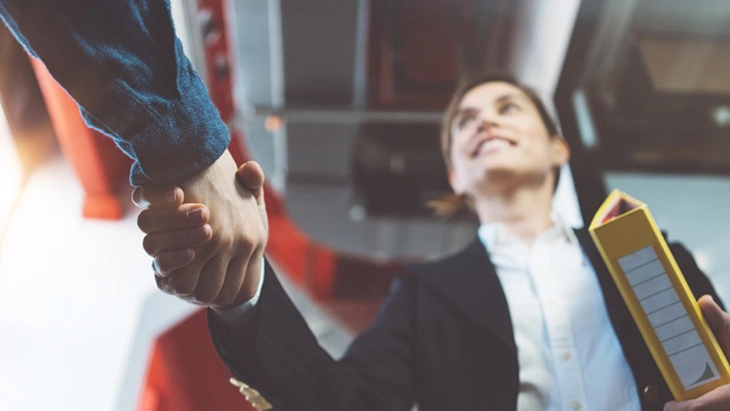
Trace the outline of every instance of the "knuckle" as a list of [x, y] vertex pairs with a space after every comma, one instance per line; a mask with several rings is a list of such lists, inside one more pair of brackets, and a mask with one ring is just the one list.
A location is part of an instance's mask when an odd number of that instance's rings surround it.
[[177, 282], [171, 283], [171, 288], [174, 294], [178, 296], [185, 297], [190, 297], [193, 293], [195, 291], [195, 287], [190, 285], [189, 283], [181, 282], [183, 283]]
[[248, 236], [243, 236], [239, 241], [239, 245], [242, 251], [248, 254], [252, 253], [253, 251], [256, 247], [256, 242], [252, 237]]
[[219, 307], [225, 307], [231, 304], [235, 298], [236, 293], [237, 295], [237, 290], [233, 287], [229, 285], [225, 285], [218, 294], [215, 299], [214, 304]]
[[205, 226], [200, 227], [185, 229], [185, 240], [191, 244], [198, 244], [207, 242], [211, 240], [211, 230]]
[[147, 254], [154, 257], [158, 254], [157, 249], [157, 242], [155, 237], [151, 235], [146, 235], [143, 240], [143, 248]]
[[213, 232], [213, 230], [211, 226], [206, 224], [207, 225], [202, 226], [202, 227], [205, 231], [205, 237], [204, 235], [205, 241], [209, 241], [214, 237]]
[[218, 307], [223, 308], [231, 306], [234, 303], [235, 299], [235, 293], [230, 293], [230, 292], [225, 295], [216, 299], [215, 303]]
[[157, 269], [159, 274], [163, 275], [167, 275], [171, 273], [176, 267], [177, 269], [177, 265], [172, 262], [168, 259], [163, 259], [158, 257], [156, 260]]
[[197, 280], [188, 275], [185, 275], [181, 272], [176, 272], [177, 275], [170, 278], [169, 282], [171, 290], [173, 291], [175, 295], [182, 296], [191, 296], [194, 292], [197, 284]]
[[206, 305], [202, 303], [201, 303], [194, 299], [189, 297], [180, 296], [181, 299], [189, 303], [196, 305], [203, 306], [205, 307]]
[[137, 220], [137, 225], [140, 230], [145, 233], [149, 233], [151, 229], [150, 224], [150, 218], [147, 212], [143, 211], [138, 215]]
[[155, 276], [155, 279], [157, 287], [163, 292], [167, 293], [168, 294], [172, 294], [169, 290], [169, 284], [167, 280], [168, 279], [157, 277], [159, 276]]
[[221, 248], [228, 251], [233, 249], [235, 247], [236, 243], [233, 239], [229, 237], [222, 240], [221, 244]]
[[191, 295], [192, 299], [198, 304], [203, 305], [208, 305], [212, 304], [216, 296], [214, 294], [210, 292], [199, 292], [197, 291]]

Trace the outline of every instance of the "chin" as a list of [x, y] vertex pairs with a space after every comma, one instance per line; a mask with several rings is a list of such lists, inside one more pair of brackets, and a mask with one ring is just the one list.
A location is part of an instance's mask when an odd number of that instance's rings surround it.
[[486, 167], [483, 171], [483, 180], [487, 183], [492, 182], [496, 182], [509, 181], [514, 179], [517, 175], [516, 170], [509, 167], [493, 165], [494, 166]]
[[517, 181], [517, 174], [512, 170], [508, 168], [496, 167], [492, 167], [484, 170], [478, 177], [472, 181], [472, 192], [490, 192], [495, 190], [500, 191], [506, 187], [514, 185], [515, 181]]

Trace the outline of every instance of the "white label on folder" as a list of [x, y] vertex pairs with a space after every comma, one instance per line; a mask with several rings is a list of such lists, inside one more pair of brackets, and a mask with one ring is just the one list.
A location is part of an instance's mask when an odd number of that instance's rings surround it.
[[703, 344], [660, 261], [654, 249], [650, 246], [623, 257], [618, 260], [633, 290], [674, 368], [686, 390], [703, 385], [719, 378], [719, 374], [707, 350]]

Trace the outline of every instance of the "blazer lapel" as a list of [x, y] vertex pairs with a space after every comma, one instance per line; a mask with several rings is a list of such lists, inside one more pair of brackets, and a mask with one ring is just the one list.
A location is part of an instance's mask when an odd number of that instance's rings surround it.
[[574, 231], [584, 252], [590, 261], [598, 278], [603, 294], [606, 307], [612, 324], [615, 331], [619, 334], [620, 327], [629, 313], [627, 308], [613, 279], [591, 237], [587, 230], [583, 228]]
[[[516, 350], [511, 320], [505, 295], [493, 265], [482, 243], [477, 238], [463, 251], [449, 258], [437, 262], [414, 266], [412, 271], [421, 272], [424, 282], [451, 302], [468, 316], [478, 325], [485, 328], [504, 342], [507, 347]], [[617, 333], [629, 312], [613, 280], [587, 230], [581, 229], [574, 232], [593, 267], [601, 287], [610, 320]]]
[[482, 243], [477, 238], [466, 249], [452, 257], [438, 262], [421, 265], [412, 270], [423, 273], [422, 279], [435, 291], [439, 293], [461, 310], [479, 326], [483, 327], [503, 341], [507, 347], [516, 351], [511, 320], [505, 295], [495, 270]]

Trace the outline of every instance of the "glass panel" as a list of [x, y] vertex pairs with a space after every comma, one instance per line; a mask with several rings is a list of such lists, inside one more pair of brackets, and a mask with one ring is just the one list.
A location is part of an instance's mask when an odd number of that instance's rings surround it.
[[[621, 0], [605, 2], [599, 15], [594, 35], [582, 57], [585, 65], [571, 94], [571, 102], [582, 144], [595, 151], [601, 163], [608, 169], [704, 173], [730, 173], [730, 55], [730, 2], [723, 0]], [[583, 12], [583, 22], [592, 17]], [[602, 2], [586, 1], [595, 4]]]

